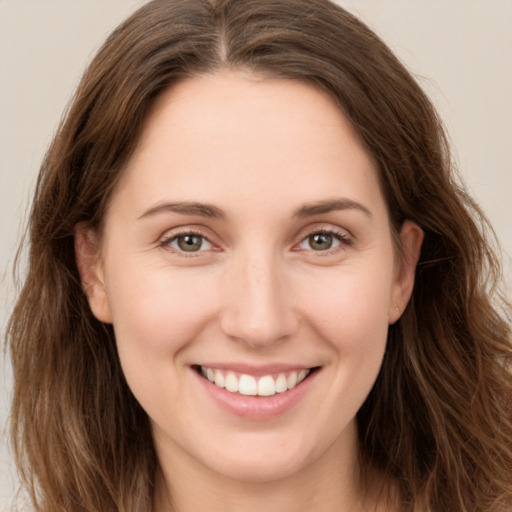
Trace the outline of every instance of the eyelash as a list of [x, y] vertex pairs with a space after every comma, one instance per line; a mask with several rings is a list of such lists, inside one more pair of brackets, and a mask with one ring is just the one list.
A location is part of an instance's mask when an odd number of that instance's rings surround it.
[[159, 244], [160, 247], [170, 251], [174, 253], [179, 254], [185, 257], [192, 257], [197, 256], [201, 253], [206, 251], [203, 250], [189, 252], [178, 249], [171, 246], [171, 243], [178, 240], [181, 237], [189, 236], [193, 236], [197, 237], [210, 244], [213, 245], [213, 244], [205, 235], [198, 231], [192, 230], [183, 230], [183, 231], [176, 233], [170, 235], [163, 238]]
[[[331, 236], [336, 240], [340, 244], [330, 249], [315, 251], [313, 248], [307, 249], [319, 256], [327, 256], [337, 252], [353, 245], [353, 240], [346, 234], [334, 229], [317, 228], [310, 231], [302, 237], [300, 242], [293, 247], [300, 246], [309, 238], [315, 235], [326, 235]], [[205, 251], [201, 250], [188, 252], [175, 248], [171, 247], [171, 243], [178, 240], [180, 237], [189, 236], [194, 236], [200, 238], [204, 242], [213, 245], [209, 238], [199, 231], [193, 230], [184, 230], [167, 236], [160, 241], [159, 246], [165, 249], [185, 257], [194, 257]], [[293, 249], [298, 252], [301, 249]]]
[[324, 228], [319, 228], [311, 231], [304, 236], [303, 236], [299, 245], [302, 245], [309, 238], [315, 235], [327, 235], [332, 236], [335, 240], [339, 242], [339, 245], [322, 251], [316, 251], [311, 248], [310, 251], [314, 252], [318, 256], [328, 256], [353, 245], [353, 241], [348, 234], [341, 232], [331, 228], [326, 229]]

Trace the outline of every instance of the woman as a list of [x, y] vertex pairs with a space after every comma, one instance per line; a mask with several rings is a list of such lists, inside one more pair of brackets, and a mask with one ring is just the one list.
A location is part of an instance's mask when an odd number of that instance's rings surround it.
[[452, 176], [448, 148], [434, 109], [412, 78], [380, 40], [354, 17], [325, 0], [215, 1], [175, 0], [149, 2], [114, 32], [89, 67], [42, 166], [30, 221], [30, 260], [26, 282], [10, 322], [9, 337], [15, 377], [12, 430], [18, 464], [36, 510], [267, 510], [506, 511], [512, 506], [511, 331], [491, 290], [497, 283], [499, 265], [481, 229], [483, 217]]

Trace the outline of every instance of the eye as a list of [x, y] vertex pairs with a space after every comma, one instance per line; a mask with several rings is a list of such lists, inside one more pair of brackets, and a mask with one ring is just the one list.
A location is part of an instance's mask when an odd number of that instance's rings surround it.
[[212, 245], [202, 234], [192, 233], [183, 233], [174, 236], [165, 241], [162, 245], [170, 247], [176, 251], [189, 253], [205, 251], [211, 249]]
[[300, 249], [311, 250], [318, 252], [323, 252], [335, 249], [343, 244], [349, 245], [350, 241], [346, 235], [332, 231], [327, 231], [323, 230], [321, 231], [313, 232], [303, 239], [299, 246]]

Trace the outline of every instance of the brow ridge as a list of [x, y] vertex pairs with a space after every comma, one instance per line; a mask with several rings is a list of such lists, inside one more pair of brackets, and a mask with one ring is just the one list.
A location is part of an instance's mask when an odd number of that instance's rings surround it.
[[[210, 204], [191, 201], [181, 201], [177, 202], [162, 202], [155, 205], [144, 211], [137, 219], [141, 219], [159, 214], [165, 212], [169, 212], [187, 215], [195, 215], [208, 218], [221, 219], [226, 219], [226, 214], [219, 208]], [[293, 216], [297, 218], [305, 218], [328, 213], [333, 211], [354, 209], [362, 212], [372, 219], [372, 212], [364, 205], [356, 201], [346, 198], [336, 198], [334, 199], [321, 200], [305, 204], [295, 210]]]
[[330, 199], [312, 202], [304, 205], [295, 210], [294, 215], [295, 217], [302, 218], [328, 213], [339, 210], [349, 210], [354, 209], [362, 212], [372, 219], [373, 215], [372, 213], [367, 207], [360, 203], [351, 199], [345, 198], [333, 198], [335, 199]]
[[222, 210], [215, 206], [210, 204], [191, 201], [181, 201], [177, 202], [162, 202], [155, 205], [144, 211], [137, 219], [142, 219], [166, 212], [176, 213], [186, 215], [195, 215], [208, 218], [220, 219], [224, 219], [226, 216]]

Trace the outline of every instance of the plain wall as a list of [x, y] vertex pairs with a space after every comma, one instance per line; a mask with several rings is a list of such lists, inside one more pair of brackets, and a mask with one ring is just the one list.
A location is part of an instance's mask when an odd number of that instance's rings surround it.
[[[415, 75], [433, 100], [446, 124], [460, 169], [469, 188], [491, 220], [503, 245], [506, 273], [510, 274], [512, 249], [511, 205], [512, 179], [512, 0], [340, 0], [340, 4], [359, 16], [385, 40]], [[0, 0], [0, 270], [2, 274], [0, 301], [0, 327], [3, 332], [14, 295], [10, 269], [40, 162], [73, 91], [85, 66], [108, 33], [128, 14], [144, 2], [140, 0]], [[15, 479], [4, 436], [0, 440], [0, 510], [9, 510], [15, 491]], [[0, 361], [0, 429], [5, 428], [10, 384], [8, 361]]]

